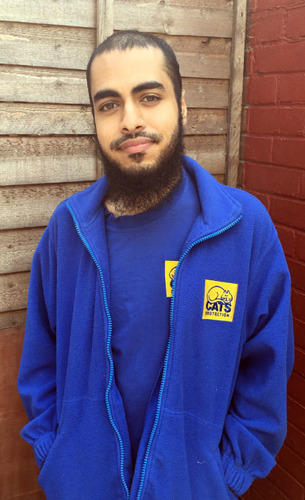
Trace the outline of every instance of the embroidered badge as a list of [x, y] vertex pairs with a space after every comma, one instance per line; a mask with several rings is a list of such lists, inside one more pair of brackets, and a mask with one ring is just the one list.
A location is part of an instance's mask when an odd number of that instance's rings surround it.
[[172, 297], [172, 288], [174, 276], [176, 269], [177, 265], [179, 261], [172, 261], [166, 260], [165, 263], [165, 275], [166, 295], [168, 297]]
[[232, 322], [234, 317], [235, 308], [237, 296], [238, 284], [211, 280], [205, 280], [204, 302], [202, 319], [207, 319]]

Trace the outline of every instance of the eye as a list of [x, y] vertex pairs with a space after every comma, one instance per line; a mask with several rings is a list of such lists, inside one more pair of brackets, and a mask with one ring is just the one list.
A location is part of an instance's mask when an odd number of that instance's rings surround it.
[[118, 105], [117, 103], [110, 101], [105, 103], [99, 107], [99, 111], [105, 112], [110, 111], [116, 108]]
[[161, 97], [157, 95], [152, 94], [148, 94], [150, 95], [147, 95], [142, 98], [142, 102], [149, 103], [154, 103], [161, 100]]

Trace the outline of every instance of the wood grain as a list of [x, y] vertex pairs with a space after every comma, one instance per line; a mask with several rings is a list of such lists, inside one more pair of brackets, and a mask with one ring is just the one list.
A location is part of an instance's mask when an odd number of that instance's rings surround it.
[[21, 273], [17, 273], [2, 275], [0, 275], [0, 312], [9, 311], [20, 309], [25, 309], [27, 302], [27, 293], [29, 282], [30, 272], [22, 272]]
[[79, 183], [55, 184], [24, 186], [4, 187], [0, 187], [0, 229], [7, 229], [31, 227], [39, 227], [46, 226], [54, 210], [59, 203], [74, 193], [86, 188], [92, 183], [80, 182]]
[[89, 29], [70, 27], [43, 26], [32, 24], [0, 22], [0, 41], [1, 45], [0, 60], [1, 64], [45, 67], [54, 68], [77, 69], [85, 70], [91, 54], [95, 46], [95, 29]]
[[155, 0], [142, 2], [140, 8], [135, 8], [134, 2], [127, 0], [116, 0], [114, 3], [114, 30], [128, 29], [138, 29], [139, 31], [161, 33], [177, 35], [208, 36], [230, 38], [232, 35], [232, 14], [231, 9], [213, 9], [202, 6], [194, 7], [191, 4], [186, 13], [186, 8], [181, 4], [170, 5], [164, 0], [160, 2]]
[[0, 94], [1, 101], [16, 102], [34, 102], [74, 104], [82, 104], [89, 105], [89, 100], [86, 82], [85, 72], [83, 71], [56, 69], [38, 68], [11, 66], [13, 67], [3, 65], [2, 68]]
[[242, 99], [243, 91], [244, 58], [245, 50], [246, 25], [247, 5], [247, 0], [240, 0], [235, 4], [234, 11], [234, 35], [232, 57], [231, 62], [232, 70], [230, 86], [229, 123], [227, 157], [227, 168], [226, 181], [229, 186], [237, 186], [238, 180], [239, 157], [241, 126]]
[[1, 256], [0, 263], [0, 274], [7, 274], [9, 273], [26, 271], [30, 270], [33, 254], [43, 233], [44, 228], [27, 228], [29, 229], [6, 230], [0, 232], [0, 252]]
[[1, 162], [0, 177], [0, 183], [2, 186], [6, 185], [39, 184], [45, 183], [68, 182], [90, 180], [96, 180], [96, 155], [95, 144], [90, 137], [58, 137], [50, 136], [46, 137], [0, 137]]
[[37, 24], [71, 26], [90, 27], [95, 28], [96, 20], [96, 1], [94, 0], [15, 0], [0, 0], [0, 19], [4, 21], [12, 21]]
[[0, 125], [0, 135], [7, 135], [11, 134], [22, 135], [90, 135], [94, 134], [94, 128], [92, 115], [90, 106], [69, 105], [61, 104], [27, 103], [0, 103], [0, 112], [1, 116]]

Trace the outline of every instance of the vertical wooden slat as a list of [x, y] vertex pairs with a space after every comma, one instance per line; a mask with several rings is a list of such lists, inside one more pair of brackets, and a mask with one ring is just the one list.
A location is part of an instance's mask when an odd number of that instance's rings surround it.
[[114, 0], [97, 0], [97, 45], [98, 45], [109, 36], [113, 33], [113, 27], [114, 23], [113, 16], [113, 4]]
[[[114, 0], [97, 0], [97, 9], [96, 32], [96, 38], [97, 46], [109, 36], [113, 33], [114, 25], [113, 10], [113, 6]], [[96, 168], [97, 178], [101, 177], [103, 174], [103, 168], [97, 152]]]
[[226, 183], [231, 186], [236, 186], [238, 181], [239, 152], [240, 144], [241, 117], [243, 86], [244, 58], [246, 25], [246, 14], [247, 0], [235, 0], [234, 5], [233, 32], [231, 68], [231, 75], [229, 100], [229, 123], [228, 132], [227, 155], [227, 168]]

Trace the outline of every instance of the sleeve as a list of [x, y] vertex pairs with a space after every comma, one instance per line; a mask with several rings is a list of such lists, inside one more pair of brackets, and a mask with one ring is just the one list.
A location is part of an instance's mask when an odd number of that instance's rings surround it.
[[36, 462], [41, 467], [55, 438], [57, 425], [56, 410], [56, 331], [55, 327], [56, 305], [56, 255], [50, 232], [50, 226], [45, 231], [34, 255], [32, 265], [28, 298], [28, 308], [23, 348], [18, 378], [18, 389], [30, 422], [22, 429], [21, 436], [33, 446]]
[[[286, 402], [287, 382], [293, 366], [293, 336], [290, 300], [291, 286], [289, 273], [283, 252], [274, 228], [272, 224], [271, 237], [262, 236], [261, 244], [256, 244], [253, 254], [247, 298], [247, 304], [245, 320], [246, 338], [243, 349], [235, 386], [230, 407], [225, 420], [224, 430], [220, 447], [225, 476], [228, 486], [236, 495], [242, 495], [256, 478], [266, 477], [275, 464], [275, 458], [283, 443], [286, 435]], [[270, 241], [266, 248], [265, 240]]]

